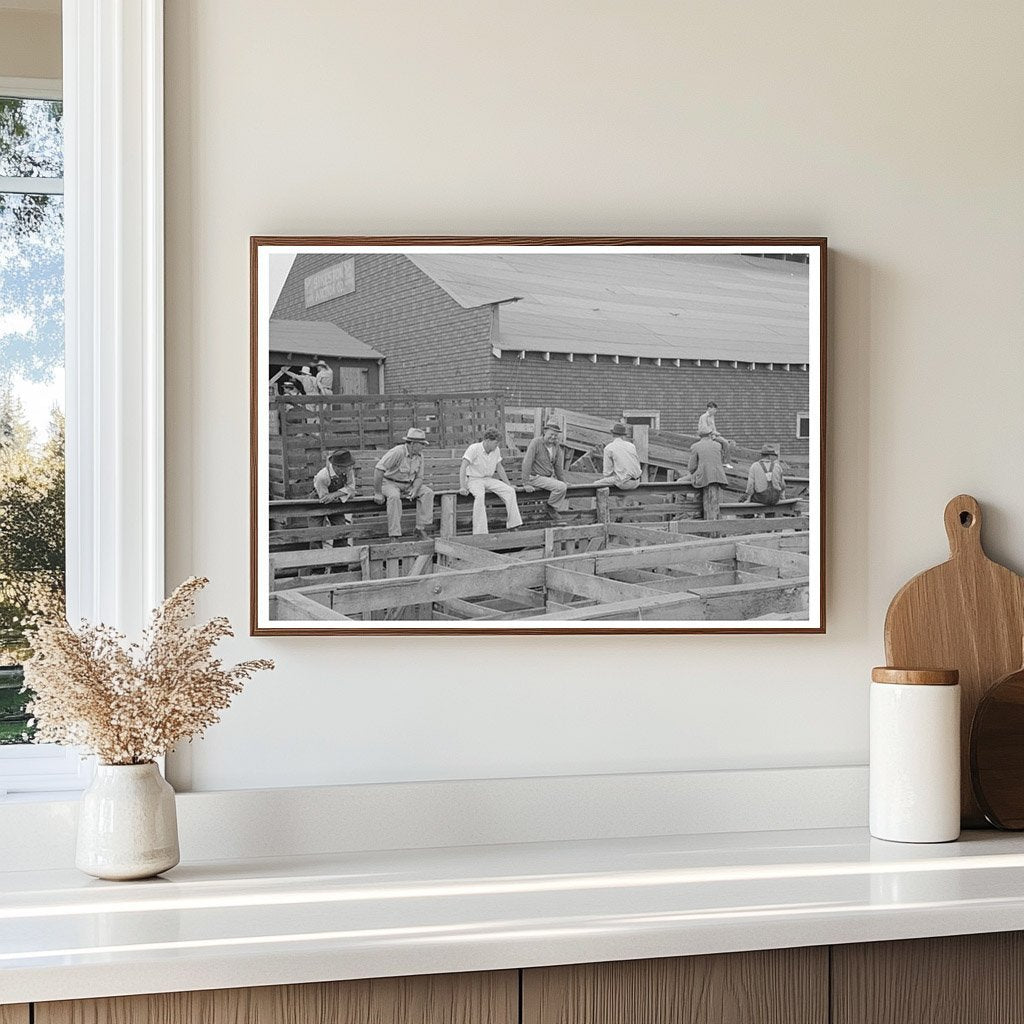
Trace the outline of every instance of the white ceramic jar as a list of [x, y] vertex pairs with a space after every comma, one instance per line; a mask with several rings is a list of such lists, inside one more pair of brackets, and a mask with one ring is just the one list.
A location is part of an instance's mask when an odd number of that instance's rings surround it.
[[960, 689], [957, 670], [875, 668], [872, 672], [870, 704], [870, 832], [875, 838], [906, 843], [935, 843], [956, 840], [960, 833], [961, 768], [960, 753]]
[[138, 765], [97, 765], [93, 781], [80, 800], [76, 864], [80, 870], [97, 878], [123, 880], [151, 877], [175, 866], [180, 860], [174, 790], [164, 779], [154, 762]]

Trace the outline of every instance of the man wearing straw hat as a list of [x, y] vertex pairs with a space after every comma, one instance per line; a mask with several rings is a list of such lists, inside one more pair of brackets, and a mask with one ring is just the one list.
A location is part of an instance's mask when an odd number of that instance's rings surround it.
[[567, 492], [567, 484], [565, 480], [564, 451], [560, 443], [561, 435], [561, 425], [557, 419], [550, 419], [545, 423], [542, 435], [531, 440], [525, 451], [522, 467], [522, 478], [526, 491], [544, 490], [550, 493], [545, 509], [548, 519], [559, 521], [559, 507], [564, 500]]
[[405, 499], [416, 503], [416, 534], [424, 539], [430, 536], [432, 528], [434, 491], [423, 482], [424, 469], [422, 451], [428, 443], [424, 431], [411, 426], [403, 438], [403, 442], [387, 451], [376, 464], [374, 474], [374, 502], [387, 505], [388, 534], [392, 537], [402, 537], [402, 501]]

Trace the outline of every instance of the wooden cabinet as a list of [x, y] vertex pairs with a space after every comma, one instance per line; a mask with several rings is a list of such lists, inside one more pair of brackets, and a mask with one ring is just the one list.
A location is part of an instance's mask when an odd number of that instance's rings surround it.
[[1013, 1024], [1024, 1021], [1024, 933], [997, 933], [989, 934], [832, 946], [831, 980], [833, 1024]]
[[802, 948], [535, 969], [523, 971], [523, 1024], [755, 1024], [825, 1024], [828, 1019], [828, 948]]
[[28, 1006], [0, 1006], [0, 1024], [141, 1024], [1024, 1024], [1024, 932], [564, 966], [533, 969], [178, 993], [35, 1004], [33, 1017]]
[[34, 1024], [518, 1024], [518, 971], [442, 975], [164, 994], [35, 1004]]

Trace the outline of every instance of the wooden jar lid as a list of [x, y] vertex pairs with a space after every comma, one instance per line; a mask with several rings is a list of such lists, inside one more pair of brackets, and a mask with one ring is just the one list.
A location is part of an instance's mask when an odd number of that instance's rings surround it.
[[912, 685], [937, 685], [942, 686], [957, 685], [959, 681], [959, 672], [955, 669], [904, 669], [889, 667], [874, 667], [871, 676], [873, 683]]

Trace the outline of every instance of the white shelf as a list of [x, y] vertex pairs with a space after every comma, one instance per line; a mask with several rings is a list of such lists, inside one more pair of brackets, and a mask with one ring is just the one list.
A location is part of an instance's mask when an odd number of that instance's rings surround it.
[[138, 883], [102, 883], [65, 869], [0, 873], [0, 1003], [544, 965], [1024, 929], [1024, 836], [991, 832], [966, 833], [958, 844], [904, 846], [871, 840], [863, 829], [838, 829], [533, 843], [183, 864], [161, 879]]

